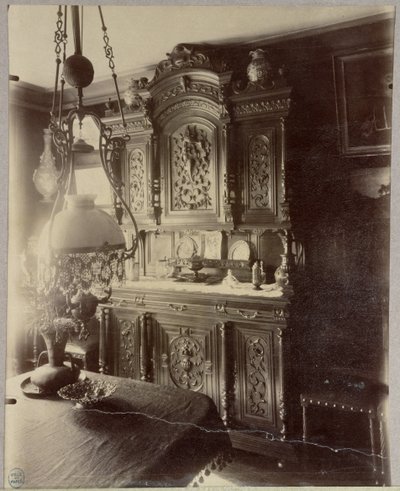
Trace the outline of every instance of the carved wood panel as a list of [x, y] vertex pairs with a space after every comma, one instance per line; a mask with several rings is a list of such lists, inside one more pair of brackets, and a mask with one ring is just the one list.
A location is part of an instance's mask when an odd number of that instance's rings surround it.
[[204, 385], [204, 375], [205, 359], [204, 350], [200, 342], [193, 337], [188, 335], [182, 335], [173, 339], [170, 343], [170, 359], [169, 368], [170, 376], [175, 385], [181, 388], [189, 389], [197, 391]]
[[129, 150], [128, 158], [129, 174], [129, 205], [132, 213], [143, 212], [145, 208], [145, 193], [146, 179], [145, 168], [146, 162], [145, 155], [142, 149], [138, 148], [133, 148]]
[[249, 209], [271, 209], [271, 166], [274, 160], [272, 153], [271, 131], [267, 134], [258, 134], [251, 137], [249, 141], [248, 160], [248, 181]]
[[154, 202], [154, 190], [152, 186], [154, 179], [153, 156], [153, 138], [151, 134], [136, 134], [131, 136], [131, 139], [126, 148], [125, 167], [125, 194], [127, 203], [135, 217], [139, 225], [153, 223], [155, 218]]
[[140, 337], [137, 319], [135, 319], [135, 314], [132, 313], [128, 318], [120, 317], [116, 317], [116, 321], [119, 329], [118, 346], [119, 355], [118, 360], [117, 375], [123, 377], [138, 379], [140, 378], [140, 366], [139, 351]]
[[156, 315], [158, 336], [156, 342], [156, 371], [158, 371], [157, 382], [164, 385], [171, 385], [204, 393], [212, 397], [217, 404], [219, 399], [218, 393], [219, 381], [217, 350], [217, 332], [211, 319], [194, 323], [188, 318], [179, 318], [182, 314], [176, 314], [173, 318]]
[[243, 194], [245, 214], [247, 219], [257, 218], [263, 216], [272, 216], [276, 214], [276, 164], [277, 158], [276, 153], [276, 128], [272, 127], [268, 128], [256, 128], [244, 128], [241, 136], [243, 161], [242, 167], [243, 175]]
[[213, 133], [210, 128], [202, 124], [186, 124], [178, 128], [170, 137], [170, 143], [171, 205], [171, 211], [194, 210], [209, 210], [215, 208], [215, 194], [213, 188], [215, 185], [215, 179], [213, 165], [213, 150], [214, 140]]
[[239, 390], [240, 394], [239, 398], [240, 414], [241, 420], [251, 423], [258, 422], [263, 420], [268, 424], [275, 424], [276, 418], [275, 384], [276, 384], [274, 362], [273, 337], [273, 333], [270, 331], [245, 327], [241, 325], [237, 325], [238, 370], [240, 379]]

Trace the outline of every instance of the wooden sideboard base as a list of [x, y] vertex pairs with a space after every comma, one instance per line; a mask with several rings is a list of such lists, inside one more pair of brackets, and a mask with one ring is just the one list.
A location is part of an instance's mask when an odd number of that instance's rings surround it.
[[275, 459], [289, 463], [298, 463], [299, 459], [295, 449], [291, 443], [277, 440], [270, 440], [262, 438], [257, 438], [251, 435], [238, 431], [231, 431], [229, 434], [233, 447], [238, 449], [263, 455]]
[[[160, 287], [147, 289], [139, 283], [135, 287], [114, 289], [113, 304], [100, 305], [100, 368], [104, 373], [202, 392], [213, 399], [226, 426], [240, 431], [243, 436], [237, 439], [244, 450], [272, 455], [287, 461], [288, 445], [274, 439], [289, 434], [292, 419], [293, 379], [290, 367], [291, 326], [288, 312], [290, 300], [282, 295], [278, 298], [261, 298], [249, 295], [241, 296], [230, 293], [196, 292], [164, 290]], [[254, 428], [259, 430], [245, 434], [246, 428]]]

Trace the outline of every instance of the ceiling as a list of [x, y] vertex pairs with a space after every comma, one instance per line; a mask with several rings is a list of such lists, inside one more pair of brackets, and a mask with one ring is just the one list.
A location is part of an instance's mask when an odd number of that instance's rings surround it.
[[[115, 59], [116, 71], [119, 76], [136, 73], [154, 66], [178, 43], [194, 43], [205, 42], [213, 44], [264, 39], [291, 32], [297, 32], [379, 14], [393, 14], [393, 7], [373, 6], [246, 6], [119, 6], [104, 5], [102, 9]], [[55, 64], [54, 39], [57, 5], [11, 5], [9, 9], [9, 70], [11, 74], [19, 76], [20, 80], [50, 90], [54, 83]], [[104, 54], [101, 25], [97, 6], [84, 6], [84, 29], [83, 52], [94, 64], [96, 82], [110, 77], [110, 70]], [[67, 55], [73, 52], [72, 32], [69, 28]]]

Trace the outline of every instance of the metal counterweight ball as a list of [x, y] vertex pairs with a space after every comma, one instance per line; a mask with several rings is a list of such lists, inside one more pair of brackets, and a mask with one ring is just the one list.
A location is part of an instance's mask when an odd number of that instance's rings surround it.
[[72, 86], [76, 88], [80, 87], [82, 88], [86, 87], [92, 83], [94, 75], [94, 71], [93, 66], [89, 59], [83, 56], [84, 55], [74, 54], [66, 59], [64, 66], [63, 74], [66, 81]]

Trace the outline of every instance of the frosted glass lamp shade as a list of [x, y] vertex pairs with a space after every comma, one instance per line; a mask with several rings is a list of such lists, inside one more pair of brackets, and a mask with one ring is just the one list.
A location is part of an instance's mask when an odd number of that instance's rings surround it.
[[122, 282], [125, 275], [124, 263], [125, 259], [125, 241], [123, 233], [119, 226], [108, 214], [94, 206], [95, 195], [66, 195], [67, 208], [56, 214], [52, 223], [50, 241], [49, 236], [50, 222], [45, 226], [39, 239], [38, 270], [38, 285], [43, 292], [48, 293], [55, 289], [65, 292], [81, 290], [95, 294], [107, 287], [114, 281]]
[[68, 253], [93, 251], [105, 247], [113, 249], [125, 248], [125, 241], [123, 233], [121, 229], [111, 216], [102, 210], [95, 207], [94, 203], [95, 195], [66, 195], [67, 208], [55, 215], [51, 233], [51, 248], [56, 252]]

